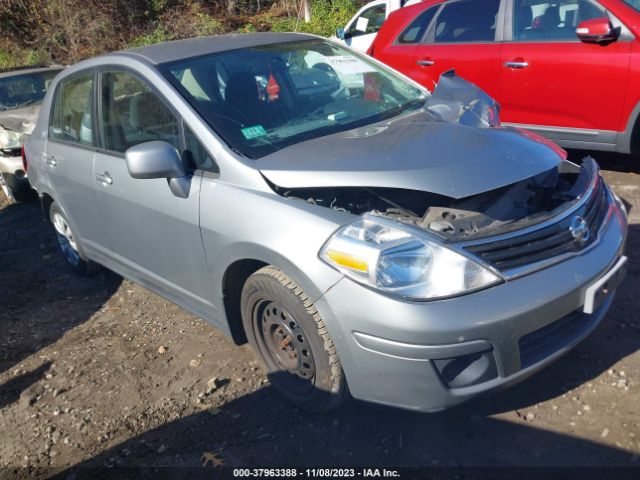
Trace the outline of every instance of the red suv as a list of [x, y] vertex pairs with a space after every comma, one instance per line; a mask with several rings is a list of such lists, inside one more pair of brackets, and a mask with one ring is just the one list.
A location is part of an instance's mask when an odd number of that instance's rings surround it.
[[455, 68], [456, 73], [481, 87], [501, 104], [501, 118], [504, 124], [521, 126], [549, 137], [565, 147], [640, 153], [640, 0], [427, 0], [419, 4], [398, 10], [387, 19], [370, 49], [370, 54], [432, 90], [442, 72]]

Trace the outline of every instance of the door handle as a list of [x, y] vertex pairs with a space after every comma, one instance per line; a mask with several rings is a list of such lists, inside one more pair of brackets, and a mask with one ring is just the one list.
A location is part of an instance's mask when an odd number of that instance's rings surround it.
[[423, 59], [421, 60], [417, 60], [416, 63], [417, 65], [422, 66], [431, 66], [435, 64], [435, 61], [428, 59]]
[[52, 167], [57, 165], [57, 161], [55, 157], [51, 155], [45, 155], [45, 163], [50, 166], [52, 166]]
[[113, 179], [109, 174], [108, 172], [103, 172], [105, 173], [100, 173], [96, 174], [96, 179], [102, 183], [106, 185], [110, 185], [113, 184]]
[[504, 67], [517, 69], [521, 69], [525, 68], [529, 66], [529, 63], [525, 61], [509, 61], [504, 63]]

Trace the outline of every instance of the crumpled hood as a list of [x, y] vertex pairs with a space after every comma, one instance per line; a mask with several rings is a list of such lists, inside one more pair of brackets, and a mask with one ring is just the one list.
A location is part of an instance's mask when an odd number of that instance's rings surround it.
[[2, 111], [0, 111], [0, 125], [6, 129], [25, 133], [30, 135], [33, 131], [36, 123], [41, 106], [41, 104], [37, 104], [17, 109]]
[[285, 188], [338, 187], [383, 187], [419, 190], [456, 198], [462, 198], [496, 189], [531, 177], [557, 166], [562, 159], [549, 146], [534, 141], [512, 128], [478, 128], [434, 119], [433, 115], [422, 110], [414, 113], [371, 125], [310, 140], [293, 145], [257, 160], [254, 164], [270, 182]]

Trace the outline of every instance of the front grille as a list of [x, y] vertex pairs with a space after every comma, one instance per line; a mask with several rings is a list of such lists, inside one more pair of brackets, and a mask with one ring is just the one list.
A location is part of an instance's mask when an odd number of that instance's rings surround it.
[[589, 316], [580, 309], [574, 311], [552, 323], [520, 338], [519, 344], [521, 368], [525, 368], [539, 362], [570, 344], [577, 339], [581, 337], [593, 328], [594, 324], [600, 317], [599, 310]]
[[[594, 242], [607, 212], [608, 205], [606, 188], [602, 179], [598, 178], [595, 186], [589, 199], [578, 209], [570, 215], [556, 223], [523, 235], [517, 235], [501, 240], [464, 247], [469, 251], [500, 270], [507, 270], [550, 259], [556, 256], [567, 253], [580, 251]], [[576, 240], [570, 230], [571, 223], [576, 216], [584, 218], [589, 226], [590, 236], [586, 241]]]

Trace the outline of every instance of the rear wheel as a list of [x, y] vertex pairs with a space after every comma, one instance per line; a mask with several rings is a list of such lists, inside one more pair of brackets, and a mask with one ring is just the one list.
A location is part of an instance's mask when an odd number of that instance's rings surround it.
[[76, 236], [71, 228], [67, 219], [55, 202], [50, 206], [50, 219], [55, 231], [56, 235], [58, 249], [62, 255], [67, 265], [76, 273], [82, 276], [89, 275], [93, 273], [99, 268], [98, 264], [83, 258], [78, 247]]
[[311, 412], [323, 412], [335, 408], [342, 402], [346, 388], [346, 383], [340, 362], [333, 342], [323, 321], [312, 302], [298, 286], [280, 270], [268, 265], [255, 273], [246, 281], [241, 298], [242, 317], [246, 334], [255, 351], [261, 356], [268, 369], [270, 380], [274, 387], [296, 406]]

